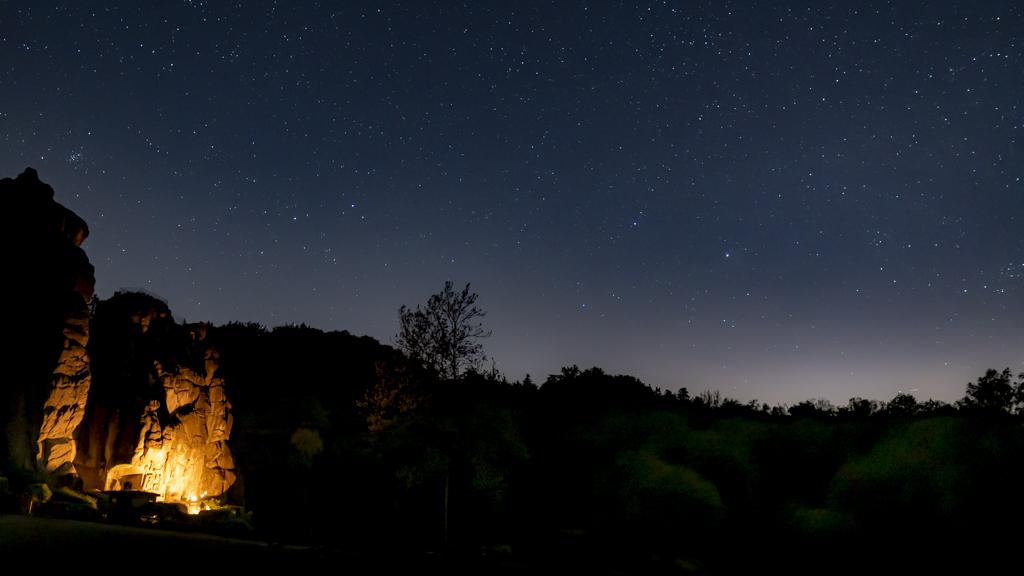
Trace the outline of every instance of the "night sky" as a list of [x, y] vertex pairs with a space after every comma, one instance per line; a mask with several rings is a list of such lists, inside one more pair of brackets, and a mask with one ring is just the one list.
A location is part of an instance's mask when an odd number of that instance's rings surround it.
[[[449, 280], [480, 294], [484, 328], [494, 331], [483, 347], [508, 379], [543, 378], [573, 364], [633, 376], [662, 389], [719, 390], [727, 397], [790, 404], [820, 395], [842, 405], [853, 396], [890, 400], [899, 391], [952, 402], [989, 367], [1024, 372], [1024, 6], [1017, 0], [972, 2], [489, 2], [106, 2], [0, 2], [0, 177], [13, 177], [30, 165], [92, 229], [84, 247], [96, 268], [97, 294], [105, 299], [122, 287], [142, 287], [167, 299], [178, 320], [308, 325], [390, 341], [398, 330], [398, 307], [423, 303]], [[7, 278], [9, 290], [32, 290], [31, 279]]]

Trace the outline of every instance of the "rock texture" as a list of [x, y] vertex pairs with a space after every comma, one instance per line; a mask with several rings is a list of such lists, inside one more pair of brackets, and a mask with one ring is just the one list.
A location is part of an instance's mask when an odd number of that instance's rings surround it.
[[233, 419], [223, 380], [218, 374], [220, 352], [210, 344], [209, 333], [215, 331], [204, 323], [182, 326], [175, 323], [166, 304], [146, 294], [125, 292], [97, 305], [94, 340], [96, 383], [86, 416], [80, 456], [76, 463], [86, 489], [123, 489], [129, 481], [132, 488], [152, 492], [169, 501], [220, 495], [235, 482], [235, 464], [228, 446]]
[[8, 373], [0, 387], [0, 423], [4, 441], [0, 446], [0, 458], [26, 469], [37, 468], [57, 476], [77, 473], [84, 489], [101, 489], [113, 483], [153, 491], [169, 499], [220, 494], [235, 482], [235, 464], [227, 444], [232, 428], [231, 408], [222, 378], [218, 376], [219, 354], [207, 337], [215, 331], [204, 324], [184, 326], [175, 323], [165, 302], [148, 294], [125, 292], [90, 306], [95, 285], [94, 270], [81, 246], [90, 233], [84, 220], [53, 200], [54, 191], [30, 168], [16, 178], [0, 179], [0, 195], [11, 223], [0, 228], [12, 257], [6, 260], [5, 280], [20, 287], [9, 307], [14, 342], [5, 344]]
[[14, 304], [11, 308], [11, 324], [18, 327], [18, 335], [7, 350], [13, 366], [2, 388], [2, 422], [6, 439], [4, 457], [25, 468], [34, 466], [60, 474], [71, 472], [76, 451], [75, 432], [82, 418], [90, 387], [90, 364], [86, 346], [89, 336], [89, 315], [87, 305], [92, 300], [95, 283], [94, 270], [81, 246], [90, 233], [87, 224], [73, 212], [53, 200], [53, 188], [40, 181], [35, 170], [28, 168], [15, 179], [0, 179], [0, 196], [16, 225], [4, 227], [8, 247], [13, 252], [6, 277], [24, 287], [19, 293], [12, 293]]
[[146, 294], [131, 292], [118, 293], [108, 300], [99, 300], [95, 306], [89, 350], [92, 361], [93, 383], [78, 441], [78, 454], [74, 464], [85, 489], [103, 489], [108, 482], [108, 473], [119, 465], [128, 465], [133, 459], [142, 424], [141, 419], [151, 401], [163, 402], [163, 393], [153, 369], [154, 361], [159, 359], [168, 365], [177, 365], [179, 361], [189, 362], [190, 354], [187, 332], [175, 323], [165, 302]]
[[[205, 375], [182, 366], [169, 372], [156, 362], [155, 369], [165, 393], [165, 399], [162, 408], [159, 401], [150, 402], [142, 419], [143, 423], [132, 464], [143, 471], [144, 481], [142, 489], [159, 494], [166, 500], [187, 500], [192, 497], [223, 494], [235, 481], [234, 462], [227, 444], [233, 422], [230, 403], [225, 393], [223, 380], [215, 375], [219, 362], [219, 354], [215, 349], [207, 348], [204, 360]], [[169, 415], [166, 424], [161, 424], [160, 414], [163, 406]], [[194, 333], [200, 341], [207, 329], [203, 325], [201, 330]]]
[[89, 356], [86, 347], [88, 340], [89, 312], [83, 301], [81, 306], [71, 312], [64, 325], [64, 346], [55, 368], [43, 409], [43, 421], [41, 425], [38, 440], [37, 467], [60, 475], [75, 472], [73, 463], [76, 456], [76, 432], [83, 418], [91, 381]]

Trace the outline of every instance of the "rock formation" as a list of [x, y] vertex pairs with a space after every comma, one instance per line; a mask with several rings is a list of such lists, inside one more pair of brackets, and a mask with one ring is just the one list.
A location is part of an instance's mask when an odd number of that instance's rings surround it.
[[92, 360], [93, 386], [78, 440], [78, 456], [74, 464], [86, 489], [103, 489], [107, 483], [109, 472], [119, 465], [129, 465], [132, 461], [148, 404], [153, 400], [163, 404], [163, 390], [156, 381], [153, 364], [158, 358], [168, 365], [175, 365], [177, 358], [187, 358], [188, 352], [182, 329], [174, 323], [166, 303], [143, 293], [125, 292], [97, 302], [92, 323], [92, 336], [89, 347]]
[[26, 469], [34, 467], [56, 477], [76, 473], [85, 489], [122, 488], [145, 489], [171, 500], [223, 493], [235, 481], [234, 462], [227, 443], [232, 427], [231, 406], [217, 372], [220, 352], [209, 344], [207, 325], [176, 325], [165, 302], [148, 294], [125, 292], [89, 307], [95, 286], [94, 271], [81, 247], [89, 232], [86, 222], [53, 200], [53, 188], [39, 181], [36, 171], [30, 168], [16, 178], [0, 179], [0, 194], [17, 226], [2, 227], [13, 252], [6, 280], [25, 286], [15, 296], [11, 311], [15, 342], [8, 347], [9, 375], [0, 387], [0, 421], [6, 442], [0, 448], [0, 458]]
[[6, 455], [17, 464], [27, 468], [33, 465], [58, 474], [72, 472], [76, 450], [75, 433], [82, 418], [90, 387], [90, 365], [86, 346], [89, 336], [89, 315], [87, 305], [92, 299], [95, 284], [94, 271], [81, 245], [90, 233], [87, 224], [74, 213], [53, 200], [53, 188], [39, 181], [36, 170], [28, 168], [15, 179], [0, 179], [0, 194], [18, 225], [5, 231], [14, 254], [8, 279], [23, 285], [24, 289], [16, 294], [12, 314], [13, 323], [20, 333], [8, 350], [14, 364], [3, 390], [3, 425], [6, 438]]
[[125, 292], [97, 304], [94, 344], [96, 383], [83, 428], [80, 456], [76, 463], [86, 489], [123, 489], [129, 486], [157, 494], [170, 501], [222, 494], [235, 481], [234, 462], [227, 444], [233, 420], [222, 377], [217, 376], [220, 352], [210, 344], [207, 335], [212, 329], [204, 324], [181, 326], [175, 323], [166, 304], [146, 294]]
[[83, 301], [81, 306], [71, 312], [65, 323], [63, 333], [65, 338], [64, 347], [56, 366], [43, 409], [43, 422], [39, 431], [37, 464], [40, 469], [51, 471], [59, 475], [75, 472], [73, 462], [76, 456], [76, 446], [75, 435], [84, 415], [91, 380], [89, 356], [86, 347], [88, 341], [89, 313]]
[[233, 419], [224, 389], [223, 379], [214, 376], [219, 363], [219, 353], [214, 349], [207, 349], [204, 360], [205, 374], [201, 374], [183, 366], [169, 373], [158, 362], [154, 365], [165, 393], [164, 407], [169, 415], [166, 424], [161, 425], [161, 406], [159, 401], [150, 401], [143, 416], [143, 424], [132, 463], [144, 476], [142, 489], [159, 494], [169, 500], [187, 500], [192, 497], [222, 494], [235, 481], [234, 462], [226, 442], [230, 435]]

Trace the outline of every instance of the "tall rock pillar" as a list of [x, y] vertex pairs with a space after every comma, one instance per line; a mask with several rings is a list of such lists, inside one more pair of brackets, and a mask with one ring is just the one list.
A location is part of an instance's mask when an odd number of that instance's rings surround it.
[[37, 466], [42, 470], [47, 470], [60, 475], [74, 472], [74, 461], [76, 454], [76, 438], [77, 430], [83, 418], [91, 380], [89, 356], [85, 347], [88, 341], [89, 311], [84, 300], [79, 299], [79, 303], [66, 318], [63, 331], [64, 345], [51, 381], [43, 409], [43, 419], [38, 439]]
[[15, 225], [2, 226], [9, 257], [5, 266], [5, 279], [12, 291], [8, 309], [11, 338], [6, 344], [8, 374], [0, 385], [0, 422], [6, 441], [0, 448], [0, 458], [7, 458], [26, 469], [34, 466], [60, 474], [73, 471], [76, 429], [81, 420], [90, 384], [89, 360], [84, 348], [88, 338], [89, 314], [87, 304], [92, 299], [95, 282], [94, 270], [81, 246], [90, 233], [87, 224], [73, 212], [53, 200], [53, 188], [40, 181], [34, 169], [28, 168], [15, 179], [0, 179], [0, 197]]

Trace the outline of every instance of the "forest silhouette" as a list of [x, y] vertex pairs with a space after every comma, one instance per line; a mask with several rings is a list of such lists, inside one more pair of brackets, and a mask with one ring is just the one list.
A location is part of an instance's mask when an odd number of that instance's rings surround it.
[[[791, 571], [872, 567], [886, 546], [899, 546], [903, 554], [890, 562], [908, 566], [949, 565], [951, 550], [965, 551], [976, 565], [1017, 541], [1016, 532], [1004, 530], [1008, 519], [1021, 518], [1020, 488], [1024, 474], [1024, 374], [990, 370], [966, 387], [964, 399], [952, 404], [901, 394], [888, 401], [853, 398], [839, 407], [822, 398], [771, 407], [753, 400], [745, 404], [714, 391], [660, 390], [629, 376], [608, 374], [599, 368], [564, 367], [538, 385], [529, 377], [511, 383], [497, 370], [452, 358], [451, 349], [483, 355], [474, 338], [487, 333], [470, 329], [464, 343], [438, 338], [447, 351], [423, 352], [425, 334], [446, 328], [422, 326], [419, 358], [368, 337], [298, 325], [274, 327], [235, 322], [209, 329], [207, 337], [220, 353], [220, 369], [234, 406], [235, 422], [231, 443], [239, 476], [225, 500], [246, 506], [256, 535], [270, 541], [387, 554], [395, 550], [470, 549], [497, 561], [600, 571], [636, 568], [728, 573], [782, 561]], [[186, 329], [168, 314], [153, 319], [148, 331], [127, 336], [114, 333], [119, 299], [146, 300], [147, 295], [127, 293], [91, 305], [95, 332], [89, 346], [98, 379], [108, 370], [136, 370], [144, 381], [153, 362], [190, 364]], [[24, 476], [8, 467], [13, 493]], [[473, 303], [467, 288], [455, 305]], [[472, 324], [480, 311], [461, 319]]]

